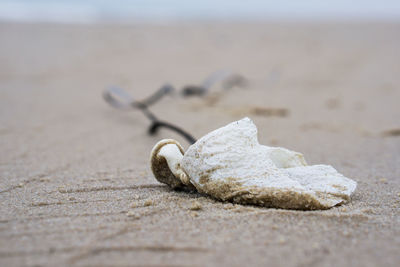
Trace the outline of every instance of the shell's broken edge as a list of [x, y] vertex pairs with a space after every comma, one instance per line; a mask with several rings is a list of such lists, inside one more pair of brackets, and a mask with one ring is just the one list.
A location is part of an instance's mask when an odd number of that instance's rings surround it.
[[268, 208], [276, 208], [300, 210], [319, 210], [328, 209], [332, 206], [323, 205], [311, 195], [305, 192], [298, 192], [273, 188], [259, 188], [255, 186], [245, 186], [231, 178], [232, 179], [229, 183], [223, 182], [213, 182], [209, 183], [204, 187], [196, 187], [200, 193], [207, 194], [218, 200], [230, 202], [238, 204], [246, 204], [260, 206]]
[[[157, 155], [163, 146], [169, 144], [176, 144], [183, 155], [183, 149], [175, 140], [169, 139], [160, 141], [153, 149], [151, 158], [152, 170], [157, 180], [174, 188], [183, 188], [194, 189], [215, 199], [242, 204], [248, 204], [274, 208], [305, 210], [327, 209], [340, 204], [348, 202], [356, 187], [356, 182], [343, 176], [332, 167], [328, 165], [316, 165], [308, 166], [302, 154], [284, 148], [263, 146], [258, 143], [257, 136], [257, 128], [249, 118], [244, 118], [213, 131], [199, 139], [195, 144], [191, 145], [183, 156], [179, 154], [181, 161], [179, 167], [190, 179], [190, 186], [185, 186], [179, 178], [174, 176], [165, 159]], [[179, 153], [176, 148], [174, 153]]]
[[160, 141], [153, 147], [150, 158], [151, 169], [156, 179], [160, 182], [168, 185], [174, 189], [189, 189], [193, 191], [194, 187], [190, 185], [189, 186], [185, 185], [176, 177], [174, 175], [171, 171], [165, 158], [157, 155], [162, 148], [162, 147], [169, 144], [173, 144], [177, 146], [182, 154], [184, 154], [184, 150], [180, 144], [176, 141], [172, 139], [164, 139]]

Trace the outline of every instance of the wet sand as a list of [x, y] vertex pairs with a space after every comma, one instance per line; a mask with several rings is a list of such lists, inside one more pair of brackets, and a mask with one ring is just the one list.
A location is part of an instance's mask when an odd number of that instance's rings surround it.
[[[205, 266], [229, 265], [308, 266], [397, 266], [400, 261], [400, 76], [400, 24], [308, 24], [304, 23], [140, 25], [86, 26], [39, 24], [2, 24], [0, 30], [0, 266], [70, 265], [83, 266]], [[264, 208], [223, 203], [198, 194], [173, 191], [156, 181], [150, 171], [149, 154], [154, 144], [162, 138], [177, 138], [186, 149], [189, 143], [165, 129], [151, 137], [146, 134], [148, 122], [140, 112], [114, 110], [101, 99], [101, 92], [109, 85], [120, 85], [140, 100], [168, 81], [178, 89], [185, 85], [200, 83], [209, 73], [221, 69], [228, 69], [244, 75], [249, 80], [248, 87], [223, 91], [217, 86], [206, 97], [184, 99], [178, 95], [166, 97], [151, 110], [164, 120], [178, 124], [198, 138], [214, 129], [245, 116], [252, 118], [258, 127], [260, 143], [272, 146], [281, 146], [303, 153], [309, 164], [323, 163], [332, 165], [340, 172], [359, 183], [351, 203], [328, 210], [307, 212]]]

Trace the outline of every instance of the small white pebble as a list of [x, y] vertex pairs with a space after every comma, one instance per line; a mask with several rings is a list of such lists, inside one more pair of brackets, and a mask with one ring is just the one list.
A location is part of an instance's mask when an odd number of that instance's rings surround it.
[[285, 244], [286, 242], [286, 238], [282, 236], [283, 237], [280, 237], [278, 242], [280, 243], [278, 244]]
[[194, 201], [189, 209], [194, 211], [199, 210], [203, 209], [202, 208], [202, 206], [198, 201]]
[[126, 214], [128, 217], [138, 219], [140, 218], [140, 215], [137, 214], [133, 211], [128, 211]]
[[151, 200], [146, 200], [143, 205], [146, 207], [149, 206], [151, 206], [155, 203]]
[[385, 178], [381, 178], [378, 180], [382, 183], [387, 183], [387, 179]]

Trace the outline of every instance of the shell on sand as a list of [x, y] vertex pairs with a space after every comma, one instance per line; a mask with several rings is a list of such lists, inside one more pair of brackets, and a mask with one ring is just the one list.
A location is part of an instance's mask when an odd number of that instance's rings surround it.
[[284, 148], [259, 145], [257, 138], [257, 128], [249, 118], [244, 119], [231, 123], [206, 135], [190, 146], [180, 159], [180, 167], [187, 176], [190, 183], [200, 192], [220, 200], [244, 204], [252, 204], [267, 207], [308, 210], [317, 209], [326, 209], [348, 201], [356, 186], [356, 182], [342, 175], [329, 165], [307, 165], [302, 154]]

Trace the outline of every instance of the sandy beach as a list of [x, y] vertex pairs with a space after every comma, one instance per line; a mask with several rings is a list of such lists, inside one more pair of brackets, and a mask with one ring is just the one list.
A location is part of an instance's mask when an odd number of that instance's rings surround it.
[[[314, 266], [399, 266], [400, 255], [400, 24], [389, 23], [205, 23], [110, 25], [0, 24], [0, 266]], [[138, 99], [146, 97], [167, 82], [179, 89], [186, 85], [201, 83], [210, 73], [221, 69], [233, 71], [247, 77], [248, 86], [224, 91], [215, 86], [207, 96], [184, 98], [178, 95], [168, 96], [151, 108], [162, 119], [179, 125], [198, 138], [211, 131], [248, 115], [257, 124], [260, 144], [280, 146], [304, 153], [308, 164], [327, 163], [359, 184], [350, 203], [322, 211], [298, 211], [237, 205], [220, 202], [199, 194], [175, 191], [157, 182], [150, 171], [149, 156], [154, 143], [163, 138], [177, 138], [186, 149], [190, 144], [176, 134], [164, 129], [155, 136], [147, 135], [148, 122], [141, 112], [116, 110], [105, 103], [101, 96], [103, 90], [111, 85], [119, 85]]]

